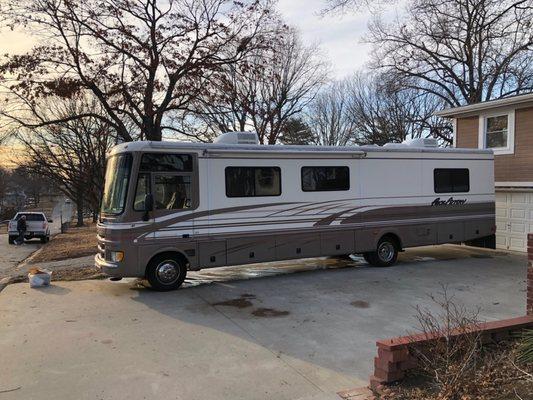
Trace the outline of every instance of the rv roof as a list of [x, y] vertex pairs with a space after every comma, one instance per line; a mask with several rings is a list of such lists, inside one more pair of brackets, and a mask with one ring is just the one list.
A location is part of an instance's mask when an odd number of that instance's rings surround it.
[[257, 145], [201, 143], [170, 141], [155, 142], [153, 141], [134, 141], [120, 144], [111, 149], [110, 155], [129, 151], [149, 151], [169, 149], [176, 149], [208, 151], [243, 152], [249, 153], [254, 152], [299, 153], [325, 152], [330, 153], [363, 154], [373, 152], [393, 152], [416, 153], [447, 153], [492, 154], [492, 150], [465, 148], [414, 147], [408, 145], [400, 144], [385, 147], [373, 145], [359, 146], [327, 146], [305, 145]]

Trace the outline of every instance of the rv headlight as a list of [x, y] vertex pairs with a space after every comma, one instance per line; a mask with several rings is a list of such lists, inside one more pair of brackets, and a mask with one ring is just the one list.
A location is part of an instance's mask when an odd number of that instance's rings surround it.
[[122, 251], [110, 251], [109, 253], [109, 257], [110, 261], [115, 262], [119, 262], [123, 260], [124, 258], [124, 252]]

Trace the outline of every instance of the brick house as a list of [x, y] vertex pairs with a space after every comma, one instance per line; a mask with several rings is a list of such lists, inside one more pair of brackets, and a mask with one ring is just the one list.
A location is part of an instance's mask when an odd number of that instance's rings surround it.
[[496, 238], [496, 248], [526, 252], [527, 248], [527, 234], [533, 231], [533, 93], [464, 106], [446, 109], [437, 113], [437, 116], [451, 119], [454, 127], [453, 146], [460, 148], [484, 148], [493, 149], [495, 156], [496, 223], [497, 227]]

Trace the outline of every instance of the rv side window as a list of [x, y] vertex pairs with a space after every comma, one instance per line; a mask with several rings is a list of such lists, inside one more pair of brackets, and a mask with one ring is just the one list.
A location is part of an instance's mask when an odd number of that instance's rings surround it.
[[344, 166], [342, 167], [302, 167], [301, 172], [301, 180], [302, 190], [306, 192], [317, 191], [340, 191], [349, 190], [350, 186], [349, 173], [349, 168]]
[[145, 197], [150, 191], [150, 173], [139, 173], [138, 177], [136, 190], [134, 202], [134, 211], [144, 211], [145, 207], [144, 200], [145, 202]]
[[154, 178], [154, 197], [155, 209], [162, 210], [168, 210], [185, 209], [191, 207], [191, 177], [187, 175], [157, 174]]
[[227, 197], [246, 197], [269, 196], [277, 196], [281, 195], [281, 171], [279, 167], [226, 167], [225, 172], [226, 193]]
[[449, 168], [447, 169], [434, 169], [434, 189], [435, 193], [446, 193], [469, 192], [469, 169]]
[[140, 171], [157, 172], [192, 172], [193, 168], [193, 160], [191, 155], [187, 154], [177, 154], [155, 153], [146, 153], [142, 155], [140, 167]]
[[183, 210], [196, 207], [195, 199], [193, 199], [193, 155], [187, 154], [161, 153], [144, 153], [141, 157], [139, 172], [134, 200], [133, 209], [136, 211], [145, 211], [145, 196], [151, 192], [153, 198], [154, 210], [158, 211], [158, 215], [166, 211], [177, 210]]

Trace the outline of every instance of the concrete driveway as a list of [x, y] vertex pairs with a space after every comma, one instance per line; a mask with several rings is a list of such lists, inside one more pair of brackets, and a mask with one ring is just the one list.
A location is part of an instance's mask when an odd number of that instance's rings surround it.
[[[426, 295], [438, 293], [444, 283], [460, 303], [471, 309], [480, 307], [482, 319], [490, 320], [524, 314], [526, 256], [448, 246], [408, 250], [397, 266], [382, 269], [370, 267], [361, 262], [343, 263], [318, 259], [279, 264], [267, 264], [237, 268], [224, 268], [193, 274], [186, 287], [172, 293], [157, 293], [141, 287], [132, 280], [119, 282], [99, 281], [59, 282], [48, 288], [33, 290], [25, 284], [9, 285], [0, 294], [0, 357], [3, 365], [0, 376], [1, 399], [143, 399], [308, 399], [334, 399], [338, 391], [367, 384], [372, 369], [376, 339], [405, 334], [414, 330], [414, 305], [433, 306]], [[261, 278], [242, 279], [256, 275]]]
[[[8, 245], [8, 234], [0, 234], [0, 280], [5, 277], [9, 276], [15, 267], [22, 261], [28, 257], [42, 246], [39, 239], [27, 240], [23, 246]], [[62, 201], [57, 203], [52, 212], [51, 218], [54, 220], [50, 227], [51, 236], [61, 232], [61, 222], [69, 221], [72, 217], [72, 204]]]

